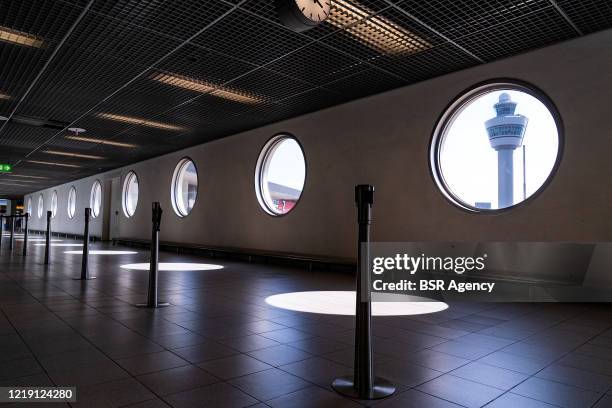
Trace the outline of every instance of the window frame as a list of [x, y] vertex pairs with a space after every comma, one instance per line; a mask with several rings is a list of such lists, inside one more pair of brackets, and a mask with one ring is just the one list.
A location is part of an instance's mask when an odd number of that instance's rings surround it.
[[[266, 141], [260, 150], [255, 168], [255, 182], [254, 184], [257, 201], [262, 210], [268, 215], [274, 217], [283, 217], [293, 212], [299, 204], [304, 194], [308, 177], [308, 167], [306, 154], [302, 144], [298, 138], [292, 134], [287, 132], [281, 132], [274, 135]], [[297, 144], [301, 151], [304, 163], [304, 179], [301, 193], [291, 210], [284, 213], [279, 213], [270, 208], [264, 195], [263, 180], [263, 172], [266, 166], [267, 161], [272, 157], [271, 155], [279, 144], [288, 139], [294, 140]]]
[[[561, 164], [564, 153], [565, 137], [563, 120], [556, 106], [550, 97], [538, 87], [525, 81], [509, 78], [497, 78], [478, 83], [466, 89], [457, 95], [444, 109], [436, 121], [428, 148], [428, 164], [430, 175], [439, 192], [443, 195], [446, 201], [456, 208], [472, 214], [487, 214], [492, 215], [506, 212], [521, 208], [528, 205], [534, 200], [538, 198], [554, 179]], [[524, 92], [537, 99], [547, 108], [554, 120], [557, 128], [558, 142], [558, 148], [555, 162], [549, 174], [544, 182], [535, 192], [525, 199], [511, 206], [495, 209], [478, 208], [462, 200], [456, 196], [445, 182], [440, 163], [440, 148], [446, 135], [446, 131], [463, 108], [481, 96], [487, 93], [504, 90]]]
[[54, 219], [56, 217], [58, 209], [58, 194], [57, 190], [54, 190], [52, 194], [51, 201], [51, 207], [50, 209], [52, 213], [51, 218]]
[[[72, 220], [75, 216], [77, 211], [76, 200], [77, 202], [77, 194], [76, 189], [74, 185], [72, 185], [69, 190], [68, 194], [67, 203], [67, 210], [68, 218]], [[71, 214], [71, 198], [72, 194], [74, 198], [74, 210]]]
[[[102, 209], [103, 205], [102, 198], [103, 200], [102, 182], [98, 179], [96, 179], [92, 185], [91, 191], [90, 194], [90, 199], [91, 217], [94, 219], [98, 218]], [[97, 214], [94, 210], [94, 194], [95, 190], [97, 185], [99, 185], [100, 189], [100, 205]]]
[[42, 193], [40, 193], [39, 196], [37, 206], [37, 214], [39, 219], [42, 219], [44, 214], [44, 198]]
[[[200, 182], [200, 178], [198, 168], [195, 161], [189, 157], [185, 156], [180, 159], [175, 166], [172, 178], [171, 185], [171, 203], [175, 214], [180, 218], [184, 218], [190, 215], [195, 208], [199, 194]], [[195, 170], [197, 179], [196, 194], [196, 198], [192, 207], [187, 214], [183, 214], [179, 209], [177, 202], [177, 184], [179, 175], [182, 171], [190, 162], [193, 163]]]
[[[140, 182], [136, 172], [131, 169], [126, 175], [123, 182], [122, 191], [122, 207], [123, 213], [126, 218], [132, 218], [135, 214], [138, 208], [139, 199], [140, 193]], [[131, 214], [128, 210], [128, 204], [127, 206], [128, 196], [128, 190], [130, 183], [133, 177], [138, 185], [138, 194], [136, 198], [136, 203], [133, 210]]]

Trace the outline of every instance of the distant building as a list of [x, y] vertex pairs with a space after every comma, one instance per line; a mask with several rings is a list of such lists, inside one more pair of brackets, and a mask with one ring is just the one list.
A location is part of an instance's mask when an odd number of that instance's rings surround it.
[[491, 147], [497, 151], [498, 155], [498, 208], [504, 208], [514, 205], [514, 169], [513, 156], [514, 150], [518, 148], [522, 145], [524, 136], [528, 122], [528, 118], [522, 115], [515, 114], [517, 103], [512, 101], [510, 95], [506, 93], [501, 93], [499, 100], [494, 106], [497, 116], [485, 122]]

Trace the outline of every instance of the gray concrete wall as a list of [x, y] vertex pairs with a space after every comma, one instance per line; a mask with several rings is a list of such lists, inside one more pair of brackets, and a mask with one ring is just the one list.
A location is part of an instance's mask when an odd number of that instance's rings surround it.
[[[610, 89], [612, 82], [612, 30], [457, 73], [246, 132], [119, 169], [122, 179], [131, 169], [137, 173], [140, 184], [139, 204], [135, 216], [129, 219], [121, 215], [120, 236], [148, 238], [150, 231], [150, 202], [159, 200], [165, 211], [161, 235], [162, 240], [178, 241], [342, 257], [354, 257], [356, 233], [353, 185], [371, 182], [376, 188], [372, 239], [380, 241], [602, 241], [612, 239], [612, 219], [609, 215], [612, 191], [608, 178], [612, 171], [612, 137], [609, 123]], [[458, 209], [447, 202], [430, 176], [428, 146], [436, 121], [450, 101], [465, 89], [481, 81], [499, 77], [508, 77], [530, 82], [546, 92], [559, 109], [565, 128], [565, 152], [557, 175], [543, 193], [526, 206], [494, 215], [471, 214]], [[302, 197], [297, 207], [287, 216], [275, 218], [266, 214], [259, 206], [254, 189], [254, 170], [261, 146], [277, 132], [290, 132], [302, 142], [307, 162], [307, 177]], [[69, 232], [82, 232], [83, 207], [88, 205], [91, 186], [96, 178], [109, 179], [108, 173], [42, 191], [48, 207], [54, 188], [59, 192], [59, 209], [54, 229]], [[170, 184], [175, 165], [185, 155], [195, 160], [199, 173], [198, 199], [191, 214], [183, 219], [175, 215], [170, 204]], [[77, 216], [68, 221], [66, 207], [68, 190], [72, 184], [77, 188]], [[101, 219], [93, 221], [92, 232], [97, 235], [102, 233]], [[41, 221], [34, 215], [31, 227], [41, 228]], [[33, 197], [34, 214], [38, 192]]]

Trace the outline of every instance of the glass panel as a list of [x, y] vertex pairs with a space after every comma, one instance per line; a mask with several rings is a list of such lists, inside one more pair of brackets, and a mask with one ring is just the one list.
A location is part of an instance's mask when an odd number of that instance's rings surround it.
[[138, 180], [135, 173], [131, 172], [128, 176], [126, 182], [124, 196], [124, 207], [126, 215], [130, 217], [134, 215], [137, 206], [139, 191]]
[[76, 211], [76, 191], [74, 187], [71, 187], [68, 197], [68, 208], [67, 206], [68, 214], [68, 215], [71, 220], [74, 216]]
[[193, 208], [197, 197], [198, 179], [197, 171], [194, 163], [190, 160], [187, 159], [179, 164], [179, 170], [175, 177], [174, 186], [174, 206], [178, 215], [185, 216], [189, 214]]
[[436, 155], [439, 161], [439, 175], [449, 195], [461, 205], [473, 209], [495, 210], [510, 207], [527, 199], [544, 185], [554, 168], [559, 150], [559, 135], [555, 119], [547, 106], [532, 94], [521, 90], [504, 88], [488, 90], [474, 98], [469, 98], [452, 113], [442, 132]]
[[93, 184], [90, 202], [90, 206], [92, 211], [92, 217], [95, 218], [99, 216], [101, 205], [102, 192], [101, 191], [101, 184], [98, 180]]
[[268, 210], [275, 214], [285, 214], [292, 210], [301, 196], [305, 180], [305, 174], [306, 168], [305, 159], [301, 148], [295, 139], [287, 137], [280, 139], [272, 144], [265, 153], [263, 164], [261, 168], [260, 183], [261, 195]]

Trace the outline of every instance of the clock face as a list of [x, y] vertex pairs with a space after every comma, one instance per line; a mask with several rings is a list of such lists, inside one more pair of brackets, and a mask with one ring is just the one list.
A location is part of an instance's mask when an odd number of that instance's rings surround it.
[[294, 0], [296, 5], [306, 19], [318, 23], [324, 21], [329, 15], [331, 8], [331, 0]]

